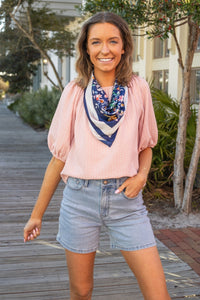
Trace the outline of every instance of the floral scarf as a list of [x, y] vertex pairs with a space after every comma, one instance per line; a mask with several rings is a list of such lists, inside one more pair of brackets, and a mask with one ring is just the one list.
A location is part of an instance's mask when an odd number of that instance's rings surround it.
[[111, 99], [111, 101], [109, 101], [108, 97], [103, 89], [99, 84], [93, 74], [88, 85], [84, 92], [84, 104], [86, 113], [90, 123], [91, 130], [95, 137], [108, 146], [111, 147], [115, 139], [120, 125], [123, 120], [124, 115], [127, 104], [127, 99], [128, 91], [127, 87], [125, 87], [118, 85], [117, 81], [115, 81]]

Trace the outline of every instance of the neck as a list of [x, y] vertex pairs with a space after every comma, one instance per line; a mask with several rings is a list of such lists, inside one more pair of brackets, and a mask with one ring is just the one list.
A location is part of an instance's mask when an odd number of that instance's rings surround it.
[[94, 71], [94, 75], [96, 79], [101, 86], [102, 87], [104, 87], [113, 86], [115, 81], [115, 74], [112, 74], [104, 72], [103, 74], [99, 74], [95, 72]]

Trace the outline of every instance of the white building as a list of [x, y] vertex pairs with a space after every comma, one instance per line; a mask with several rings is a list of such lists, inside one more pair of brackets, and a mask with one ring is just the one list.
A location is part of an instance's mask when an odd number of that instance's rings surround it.
[[[182, 72], [177, 60], [178, 58], [178, 54], [175, 42], [172, 36], [170, 38], [164, 41], [158, 38], [153, 39], [149, 39], [141, 37], [137, 38], [134, 38], [134, 61], [133, 68], [136, 73], [150, 82], [154, 81], [154, 87], [165, 90], [170, 95], [175, 98], [179, 100], [181, 96], [182, 86]], [[198, 46], [194, 58], [192, 68], [191, 98], [191, 102], [195, 103], [199, 102], [200, 98], [200, 37], [199, 39]], [[177, 36], [182, 52], [184, 61], [186, 53], [187, 45], [187, 25], [177, 28]]]

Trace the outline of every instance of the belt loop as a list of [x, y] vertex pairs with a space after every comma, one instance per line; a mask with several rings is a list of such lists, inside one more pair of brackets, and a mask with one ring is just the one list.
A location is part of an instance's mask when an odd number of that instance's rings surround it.
[[89, 180], [84, 180], [84, 186], [87, 187], [89, 183]]
[[120, 178], [117, 178], [116, 181], [116, 183], [117, 187], [116, 185], [117, 189], [120, 185]]

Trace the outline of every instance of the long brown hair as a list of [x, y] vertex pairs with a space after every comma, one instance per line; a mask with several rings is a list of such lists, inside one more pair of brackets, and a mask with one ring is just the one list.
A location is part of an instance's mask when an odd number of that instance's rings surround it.
[[96, 14], [87, 20], [83, 25], [77, 41], [77, 53], [78, 55], [76, 63], [76, 70], [78, 74], [78, 78], [75, 80], [80, 87], [84, 88], [88, 85], [93, 69], [93, 65], [90, 60], [90, 58], [87, 52], [87, 45], [88, 33], [90, 26], [99, 23], [109, 23], [115, 25], [120, 31], [123, 43], [124, 51], [125, 51], [121, 58], [121, 60], [116, 69], [116, 76], [118, 83], [125, 86], [129, 83], [132, 77], [133, 73], [132, 67], [133, 59], [133, 43], [131, 33], [127, 23], [119, 16], [111, 12], [101, 12]]

